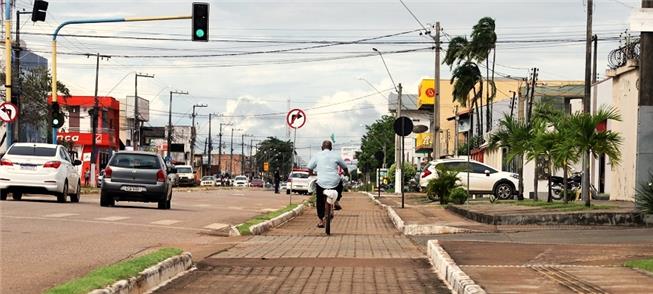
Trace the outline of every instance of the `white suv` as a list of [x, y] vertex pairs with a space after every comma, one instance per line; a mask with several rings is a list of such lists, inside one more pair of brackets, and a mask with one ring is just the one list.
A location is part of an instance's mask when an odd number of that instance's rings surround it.
[[70, 202], [79, 202], [80, 194], [80, 177], [76, 166], [82, 163], [78, 160], [72, 160], [65, 147], [60, 145], [37, 143], [14, 143], [0, 160], [0, 199], [5, 201], [10, 191], [14, 200], [21, 200], [24, 193], [49, 194], [57, 196], [58, 202], [66, 202], [66, 197], [70, 196]]
[[312, 176], [306, 171], [301, 171], [295, 170], [289, 175], [288, 180], [286, 185], [287, 193], [289, 194], [295, 192], [301, 194], [309, 194], [309, 185], [314, 176]]
[[459, 171], [458, 178], [460, 183], [466, 188], [469, 174], [469, 192], [475, 194], [492, 194], [501, 199], [509, 199], [518, 192], [518, 175], [513, 173], [499, 171], [483, 163], [472, 160], [469, 161], [469, 166], [467, 159], [444, 159], [430, 162], [425, 168], [420, 176], [420, 186], [423, 190], [428, 185], [428, 181], [437, 177], [437, 168], [444, 168]]

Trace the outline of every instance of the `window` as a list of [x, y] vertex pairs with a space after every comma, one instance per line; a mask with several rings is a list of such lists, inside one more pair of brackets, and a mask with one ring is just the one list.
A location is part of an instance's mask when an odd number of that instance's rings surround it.
[[60, 148], [59, 150], [60, 156], [63, 160], [68, 162], [71, 163], [71, 161], [67, 154], [67, 153], [64, 148]]
[[309, 174], [307, 173], [292, 173], [291, 177], [294, 178], [300, 178], [305, 179], [309, 177]]
[[492, 168], [476, 163], [470, 163], [471, 168], [473, 173], [477, 173], [484, 174], [486, 170], [490, 172], [491, 173], [496, 173], [497, 171]]
[[112, 160], [110, 164], [112, 166], [125, 168], [146, 169], [160, 169], [160, 163], [157, 156], [142, 154], [132, 154], [126, 153], [124, 154], [116, 154]]
[[192, 173], [192, 172], [191, 168], [187, 167], [177, 167], [177, 173]]
[[47, 147], [25, 146], [14, 146], [6, 153], [11, 155], [28, 156], [51, 157], [55, 156], [57, 151], [57, 147]]

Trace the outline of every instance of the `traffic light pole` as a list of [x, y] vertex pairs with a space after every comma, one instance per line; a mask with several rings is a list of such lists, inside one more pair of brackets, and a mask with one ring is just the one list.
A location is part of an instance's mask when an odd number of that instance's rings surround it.
[[97, 137], [96, 139], [97, 132], [99, 113], [98, 83], [99, 81], [99, 66], [100, 58], [110, 58], [110, 56], [100, 55], [98, 52], [96, 55], [96, 72], [95, 79], [94, 102], [94, 106], [92, 112], [91, 118], [92, 122], [92, 139], [91, 166], [90, 181], [95, 188], [96, 182], [96, 178], [97, 152]]
[[[58, 103], [57, 71], [57, 37], [62, 28], [68, 25], [79, 24], [104, 23], [127, 22], [161, 21], [170, 20], [192, 19], [192, 16], [164, 16], [162, 17], [121, 18], [91, 19], [87, 19], [66, 21], [62, 23], [54, 30], [52, 40], [52, 52], [51, 93], [53, 105]], [[6, 50], [10, 51], [5, 53], [8, 65], [6, 70], [7, 76], [6, 84], [8, 97], [6, 101], [10, 101], [11, 87], [11, 34], [6, 34], [5, 42]], [[5, 32], [11, 32], [11, 24], [10, 1], [6, 1], [5, 18]], [[52, 140], [53, 144], [56, 144], [56, 136], [57, 128], [53, 127], [52, 132], [53, 133]]]

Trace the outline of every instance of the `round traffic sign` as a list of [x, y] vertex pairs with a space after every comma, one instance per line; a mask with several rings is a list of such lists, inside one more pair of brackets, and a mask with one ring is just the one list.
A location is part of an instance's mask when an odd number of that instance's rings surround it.
[[428, 88], [427, 90], [426, 88], [425, 94], [429, 97], [433, 97], [435, 96], [435, 92], [433, 88]]
[[400, 136], [406, 136], [412, 133], [413, 129], [413, 123], [411, 119], [403, 116], [398, 118], [394, 121], [394, 129], [396, 134]]
[[286, 119], [287, 124], [292, 128], [297, 129], [301, 128], [306, 122], [306, 114], [300, 109], [293, 109], [288, 112]]
[[0, 104], [0, 119], [4, 122], [10, 123], [16, 120], [18, 113], [17, 107], [14, 104], [10, 103], [4, 103]]

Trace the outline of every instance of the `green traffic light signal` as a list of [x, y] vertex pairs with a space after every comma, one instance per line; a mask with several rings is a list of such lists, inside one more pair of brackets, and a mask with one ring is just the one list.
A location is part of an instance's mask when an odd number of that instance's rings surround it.
[[204, 37], [205, 33], [203, 29], [197, 29], [195, 32], [196, 37], [200, 38]]
[[192, 41], [208, 41], [209, 29], [209, 4], [201, 2], [193, 2], [192, 5], [192, 28], [191, 32], [192, 36]]

